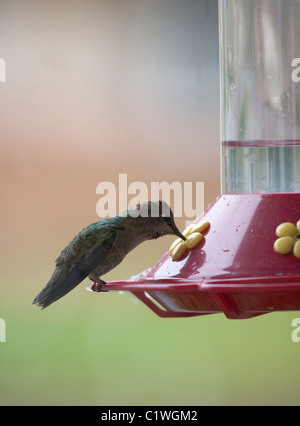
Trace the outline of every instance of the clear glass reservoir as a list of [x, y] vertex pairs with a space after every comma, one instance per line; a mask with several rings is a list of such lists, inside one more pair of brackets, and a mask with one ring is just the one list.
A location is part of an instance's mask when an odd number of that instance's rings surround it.
[[300, 192], [300, 0], [219, 0], [220, 38], [221, 117], [222, 163], [222, 194], [284, 192]]

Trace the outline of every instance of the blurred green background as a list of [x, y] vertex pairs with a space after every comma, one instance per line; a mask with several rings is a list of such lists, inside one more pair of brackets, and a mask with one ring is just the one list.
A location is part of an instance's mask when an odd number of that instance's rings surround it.
[[[223, 314], [183, 319], [161, 319], [141, 303], [135, 303], [128, 295], [115, 293], [95, 294], [85, 290], [88, 280], [43, 312], [30, 304], [49, 279], [57, 256], [74, 235], [87, 224], [96, 221], [97, 184], [104, 181], [118, 182], [119, 173], [127, 173], [129, 181], [205, 182], [205, 206], [220, 193], [218, 33], [217, 2], [210, 0], [105, 0], [70, 1], [0, 0], [0, 57], [5, 59], [7, 67], [7, 83], [0, 83], [1, 175], [1, 286], [0, 317], [6, 321], [6, 343], [0, 343], [0, 405], [223, 405], [243, 404], [298, 405], [300, 386], [300, 345], [291, 341], [292, 321], [300, 312], [276, 313], [248, 320], [227, 320]], [[103, 278], [108, 280], [127, 278], [156, 263], [174, 239], [165, 237], [159, 240], [145, 243], [129, 254], [122, 264]], [[185, 218], [177, 218], [177, 224], [183, 230]]]

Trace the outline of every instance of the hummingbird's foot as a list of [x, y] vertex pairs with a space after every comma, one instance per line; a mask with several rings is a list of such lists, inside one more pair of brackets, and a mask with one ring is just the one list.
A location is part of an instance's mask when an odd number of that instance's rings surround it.
[[107, 292], [110, 290], [103, 289], [106, 287], [107, 283], [105, 281], [101, 280], [96, 281], [92, 280], [94, 281], [92, 285], [90, 287], [91, 290], [97, 292]]

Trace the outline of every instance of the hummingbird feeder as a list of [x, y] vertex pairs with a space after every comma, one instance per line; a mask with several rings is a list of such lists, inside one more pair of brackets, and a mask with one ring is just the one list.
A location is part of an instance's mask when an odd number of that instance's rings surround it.
[[276, 311], [289, 311], [300, 310], [300, 84], [293, 64], [300, 53], [300, 0], [250, 0], [219, 0], [221, 115], [221, 149], [222, 165], [221, 194], [194, 223], [210, 222], [199, 244], [174, 261], [168, 252], [153, 267], [126, 281], [109, 282], [106, 289], [120, 291], [129, 291], [161, 317], [188, 317], [223, 312], [229, 319], [245, 319]]

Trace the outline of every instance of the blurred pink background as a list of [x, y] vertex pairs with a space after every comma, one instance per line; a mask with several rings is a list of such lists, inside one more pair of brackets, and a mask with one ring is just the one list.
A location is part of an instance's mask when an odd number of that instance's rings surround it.
[[7, 63], [7, 83], [0, 83], [1, 133], [1, 237], [5, 276], [7, 280], [13, 267], [15, 281], [22, 281], [25, 273], [31, 276], [30, 286], [34, 283], [35, 269], [49, 264], [74, 234], [89, 223], [96, 221], [97, 183], [104, 181], [118, 182], [118, 173], [127, 173], [129, 182], [142, 181], [148, 184], [152, 181], [203, 181], [205, 185], [205, 206], [219, 194], [219, 102], [217, 19], [215, 2], [145, 1], [134, 0], [118, 1], [32, 1], [2, 1], [0, 15], [0, 55]]

